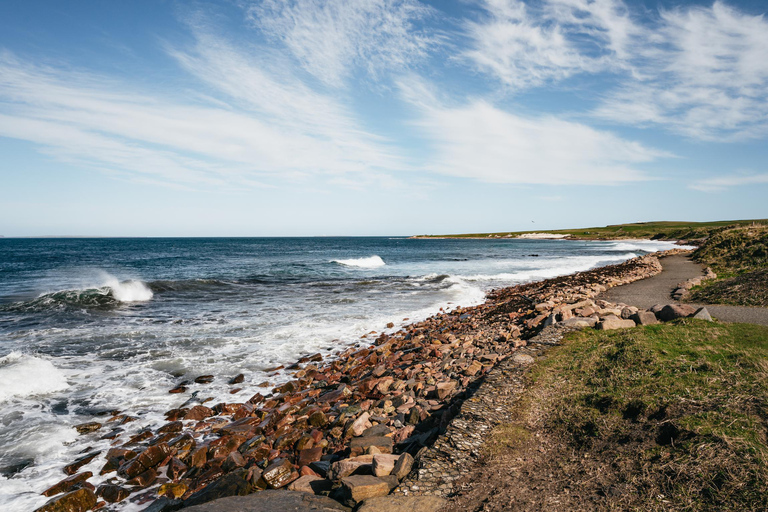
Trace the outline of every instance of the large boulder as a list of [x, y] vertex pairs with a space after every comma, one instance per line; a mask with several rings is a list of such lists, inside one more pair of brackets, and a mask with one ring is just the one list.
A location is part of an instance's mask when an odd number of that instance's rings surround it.
[[351, 509], [328, 497], [315, 495], [304, 492], [281, 490], [267, 490], [246, 496], [231, 497], [217, 500], [201, 505], [184, 508], [184, 512], [319, 512], [351, 512]]
[[689, 317], [696, 313], [696, 309], [690, 305], [684, 304], [670, 304], [664, 306], [657, 314], [657, 318], [662, 321], [670, 321], [679, 318]]
[[384, 496], [388, 495], [390, 491], [390, 487], [387, 481], [381, 479], [370, 475], [354, 475], [342, 479], [342, 501], [348, 505], [353, 506], [367, 499], [379, 496]]
[[635, 321], [630, 319], [623, 319], [618, 317], [614, 315], [607, 315], [596, 327], [601, 330], [613, 330], [618, 329], [631, 328], [636, 326]]
[[447, 505], [447, 501], [443, 498], [436, 496], [385, 496], [381, 497], [376, 497], [365, 500], [357, 510], [357, 512], [411, 512], [415, 511], [422, 512], [437, 512], [443, 509]]
[[33, 512], [85, 512], [91, 509], [96, 505], [97, 501], [96, 495], [92, 490], [85, 488], [80, 488], [49, 500], [48, 502]]
[[659, 322], [654, 313], [650, 311], [640, 311], [631, 316], [631, 319], [638, 325], [651, 325], [658, 324]]

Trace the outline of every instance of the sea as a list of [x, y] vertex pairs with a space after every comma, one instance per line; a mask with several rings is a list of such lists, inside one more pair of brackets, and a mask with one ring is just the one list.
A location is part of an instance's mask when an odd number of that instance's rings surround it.
[[[441, 311], [482, 303], [488, 290], [552, 277], [623, 261], [649, 252], [672, 248], [671, 241], [582, 241], [499, 239], [411, 239], [406, 237], [322, 238], [202, 238], [0, 239], [0, 510], [30, 512], [47, 501], [40, 493], [66, 476], [61, 469], [85, 451], [109, 449], [111, 441], [100, 439], [99, 433], [79, 435], [73, 426], [90, 421], [104, 422], [115, 409], [138, 419], [123, 426], [122, 440], [146, 427], [160, 427], [166, 410], [211, 399], [208, 404], [247, 401], [265, 380], [275, 385], [290, 379], [288, 372], [267, 370], [292, 363], [303, 356], [321, 353], [326, 360], [350, 346], [371, 343], [380, 332], [391, 332]], [[201, 375], [215, 375], [212, 384], [190, 384], [185, 394], [169, 394], [170, 388]], [[89, 481], [96, 484], [110, 476], [98, 477], [103, 458], [81, 468], [97, 475]], [[230, 377], [244, 373], [243, 391], [231, 394]], [[126, 503], [119, 510], [141, 510], [138, 505]]]

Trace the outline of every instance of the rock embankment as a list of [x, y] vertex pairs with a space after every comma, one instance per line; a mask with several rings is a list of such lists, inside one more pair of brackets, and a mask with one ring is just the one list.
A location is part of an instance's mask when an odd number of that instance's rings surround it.
[[[319, 355], [303, 358], [288, 368], [294, 379], [270, 390], [258, 388], [247, 402], [183, 407], [166, 412], [166, 424], [149, 426], [129, 439], [123, 439], [117, 426], [133, 418], [121, 412], [105, 422], [114, 445], [106, 453], [90, 452], [63, 469], [71, 476], [43, 493], [53, 498], [37, 511], [84, 511], [127, 500], [152, 512], [161, 512], [200, 505], [222, 497], [246, 495], [273, 488], [333, 498], [342, 507], [365, 505], [364, 510], [396, 509], [397, 503], [381, 499], [394, 490], [418, 487], [418, 463], [425, 450], [443, 433], [493, 367], [511, 358], [521, 366], [534, 360], [523, 348], [545, 327], [612, 329], [649, 323], [685, 312], [661, 308], [652, 312], [595, 299], [605, 289], [655, 275], [662, 270], [656, 255], [646, 255], [623, 263], [563, 277], [492, 291], [484, 304], [436, 315], [392, 334], [381, 334], [370, 346], [347, 349], [332, 361], [323, 362]], [[95, 459], [103, 462], [98, 488], [87, 481], [94, 475], [78, 470]], [[98, 436], [102, 425], [90, 423], [81, 427], [84, 436]], [[241, 375], [231, 380], [243, 382]]]

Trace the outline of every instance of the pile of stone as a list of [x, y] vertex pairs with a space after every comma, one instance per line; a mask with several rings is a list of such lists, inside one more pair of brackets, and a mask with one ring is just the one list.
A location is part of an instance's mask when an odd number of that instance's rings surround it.
[[677, 301], [685, 299], [693, 287], [701, 285], [703, 281], [714, 279], [718, 276], [714, 273], [711, 268], [707, 267], [704, 271], [704, 275], [692, 278], [678, 284], [672, 293], [672, 298]]
[[[127, 500], [152, 512], [159, 512], [197, 505], [228, 496], [244, 495], [268, 489], [285, 489], [327, 496], [350, 508], [393, 491], [414, 467], [414, 458], [444, 432], [463, 401], [496, 364], [512, 356], [545, 326], [616, 328], [645, 323], [646, 312], [596, 299], [598, 294], [610, 287], [649, 277], [662, 271], [656, 255], [647, 255], [623, 263], [540, 282], [492, 291], [483, 305], [442, 313], [391, 334], [380, 334], [371, 345], [348, 349], [327, 363], [318, 355], [303, 358], [285, 370], [293, 374], [290, 381], [266, 391], [262, 384], [248, 402], [185, 406], [166, 412], [166, 424], [151, 426], [124, 440], [119, 426], [136, 419], [125, 413], [116, 414], [103, 424], [93, 422], [79, 426], [84, 436], [97, 436], [104, 426], [112, 429], [102, 439], [111, 439], [114, 445], [106, 453], [90, 452], [64, 468], [69, 477], [44, 492], [53, 498], [36, 512], [80, 512]], [[102, 460], [100, 486], [89, 484], [92, 472], [77, 472], [93, 460]], [[171, 392], [185, 393], [183, 382]], [[243, 383], [240, 374], [230, 382]]]

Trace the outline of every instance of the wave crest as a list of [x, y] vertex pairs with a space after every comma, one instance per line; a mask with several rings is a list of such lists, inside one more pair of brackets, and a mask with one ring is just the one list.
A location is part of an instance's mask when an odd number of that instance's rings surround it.
[[373, 255], [373, 256], [354, 259], [346, 259], [332, 260], [332, 262], [345, 266], [361, 268], [375, 268], [387, 265], [386, 264], [379, 255]]
[[69, 386], [63, 373], [47, 360], [13, 351], [0, 359], [0, 403], [14, 397], [23, 397], [60, 391]]

